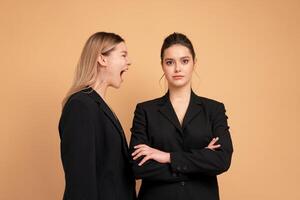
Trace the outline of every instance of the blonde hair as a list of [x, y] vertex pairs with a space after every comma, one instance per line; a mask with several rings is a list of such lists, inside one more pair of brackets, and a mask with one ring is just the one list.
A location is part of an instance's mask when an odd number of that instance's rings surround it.
[[95, 84], [98, 73], [97, 67], [98, 67], [97, 59], [100, 54], [104, 55], [108, 55], [113, 50], [115, 46], [124, 41], [122, 37], [114, 33], [102, 32], [97, 32], [89, 37], [85, 44], [81, 54], [80, 58], [76, 67], [75, 75], [71, 86], [65, 97], [62, 102], [62, 108], [71, 96], [75, 93], [80, 91], [91, 87], [91, 85]]

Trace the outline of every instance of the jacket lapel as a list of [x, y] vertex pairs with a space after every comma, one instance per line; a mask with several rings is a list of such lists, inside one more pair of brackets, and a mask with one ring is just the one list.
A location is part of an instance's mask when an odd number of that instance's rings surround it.
[[189, 123], [200, 113], [202, 112], [202, 108], [201, 104], [202, 104], [200, 97], [199, 97], [192, 91], [191, 90], [191, 95], [190, 102], [185, 115], [183, 120], [182, 127], [183, 131]]
[[169, 92], [168, 92], [161, 98], [159, 112], [172, 123], [179, 132], [179, 133], [183, 134], [183, 132], [186, 127], [198, 114], [202, 112], [202, 108], [201, 104], [202, 104], [200, 97], [198, 97], [192, 90], [189, 104], [185, 115], [183, 121], [182, 125], [181, 126], [175, 111], [170, 101], [169, 96]]
[[102, 103], [101, 102], [100, 107], [104, 112], [106, 115], [111, 121], [117, 129], [119, 133], [123, 133], [123, 130], [119, 121], [117, 118], [106, 104]]
[[103, 111], [105, 114], [110, 120], [116, 128], [122, 139], [122, 144], [125, 155], [128, 156], [128, 148], [126, 138], [125, 139], [125, 134], [121, 125], [118, 119], [113, 113], [109, 107], [106, 103], [96, 91], [89, 89], [89, 91], [87, 92], [91, 98], [92, 98], [97, 102], [99, 106]]
[[160, 104], [159, 112], [174, 125], [177, 130], [182, 134], [182, 129], [180, 123], [171, 103], [169, 99], [169, 92], [167, 92], [162, 98]]

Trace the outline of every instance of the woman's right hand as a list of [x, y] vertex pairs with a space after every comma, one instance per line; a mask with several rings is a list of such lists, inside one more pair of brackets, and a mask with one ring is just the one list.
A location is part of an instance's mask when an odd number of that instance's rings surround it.
[[213, 138], [207, 147], [204, 147], [214, 151], [216, 149], [220, 147], [222, 145], [218, 144], [214, 144], [220, 139], [218, 137], [214, 138]]
[[144, 144], [140, 144], [135, 146], [134, 147], [135, 151], [131, 154], [133, 158], [133, 160], [137, 160], [138, 158], [143, 157], [142, 161], [138, 164], [139, 166], [143, 165], [146, 161], [151, 160], [151, 159], [156, 161], [160, 163], [170, 163], [170, 153], [158, 150], [159, 149], [152, 148], [149, 146]]

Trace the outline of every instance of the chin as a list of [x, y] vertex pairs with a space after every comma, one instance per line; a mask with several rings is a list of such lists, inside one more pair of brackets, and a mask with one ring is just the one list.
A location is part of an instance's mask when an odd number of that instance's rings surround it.
[[177, 83], [179, 82], [175, 83], [169, 83], [169, 85], [175, 88], [181, 88], [185, 87], [189, 84], [191, 83], [187, 82], [185, 82]]
[[189, 82], [171, 82], [170, 85], [172, 85], [174, 87], [178, 88], [186, 86], [188, 83]]

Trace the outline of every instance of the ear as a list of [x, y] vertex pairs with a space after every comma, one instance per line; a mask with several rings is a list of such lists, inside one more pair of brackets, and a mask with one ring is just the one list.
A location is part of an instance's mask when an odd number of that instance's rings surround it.
[[195, 57], [194, 62], [194, 69], [195, 69], [197, 65], [196, 66], [197, 62], [197, 59]]
[[100, 56], [99, 54], [97, 61], [100, 65], [101, 66], [102, 66], [106, 67], [107, 65], [107, 60], [106, 56], [105, 56], [101, 54]]
[[161, 61], [161, 67], [164, 72], [164, 70], [163, 61]]

